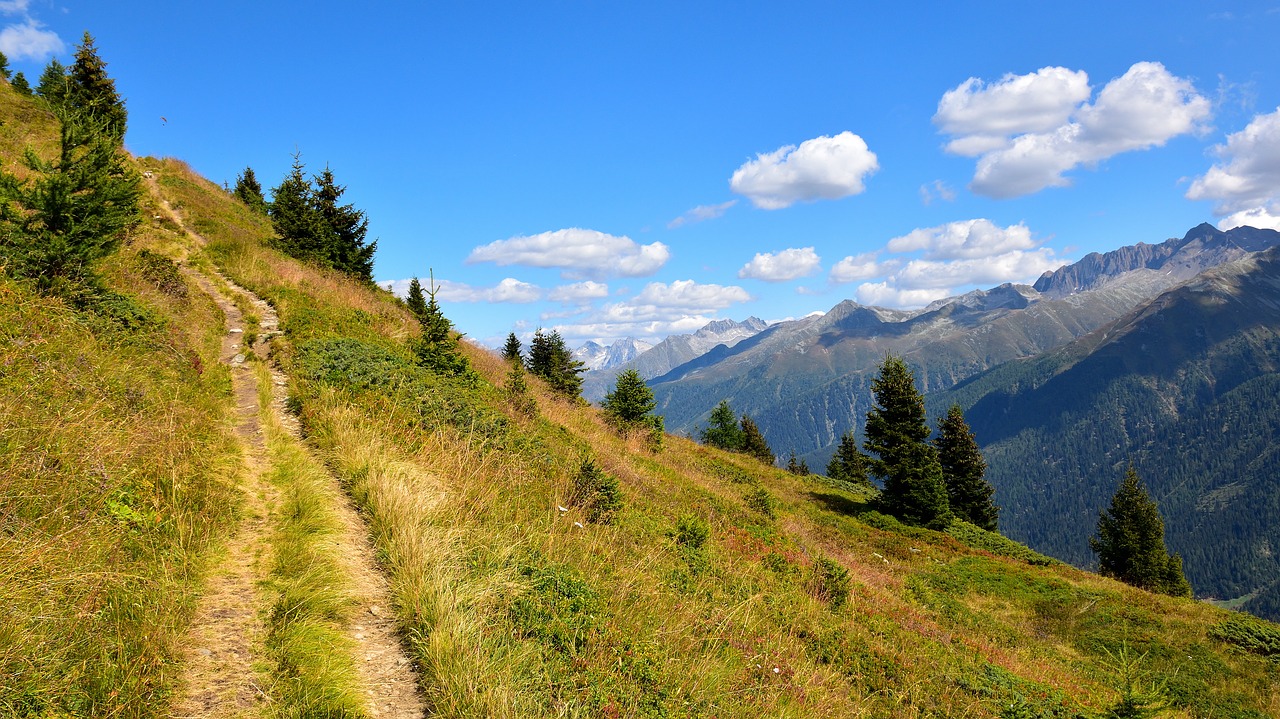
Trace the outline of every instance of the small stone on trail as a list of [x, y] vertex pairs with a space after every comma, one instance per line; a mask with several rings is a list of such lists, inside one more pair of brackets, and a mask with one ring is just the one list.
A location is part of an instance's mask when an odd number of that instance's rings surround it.
[[377, 605], [373, 605], [368, 609], [369, 613], [375, 616], [380, 615], [381, 609]]
[[239, 333], [243, 333], [244, 330], [240, 328], [231, 328], [228, 332], [232, 334]]
[[196, 651], [201, 655], [204, 656], [211, 656], [212, 652], [206, 648], [201, 648]]
[[232, 360], [232, 364], [242, 364], [245, 360], [245, 355], [241, 353], [236, 355]]

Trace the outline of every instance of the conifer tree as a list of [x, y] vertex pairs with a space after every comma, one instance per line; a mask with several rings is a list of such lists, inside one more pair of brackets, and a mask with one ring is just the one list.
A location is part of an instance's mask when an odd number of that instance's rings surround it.
[[869, 484], [867, 467], [868, 459], [859, 451], [853, 430], [847, 430], [842, 436], [836, 451], [826, 468], [827, 476], [834, 479], [860, 484]]
[[36, 94], [44, 100], [51, 108], [60, 111], [68, 93], [69, 80], [66, 69], [56, 58], [52, 58], [40, 76], [36, 90]]
[[1131, 465], [1112, 499], [1109, 509], [1100, 512], [1096, 537], [1090, 537], [1090, 546], [1098, 556], [1101, 573], [1137, 587], [1174, 596], [1190, 596], [1191, 590], [1182, 572], [1182, 561], [1179, 555], [1170, 555], [1165, 548], [1163, 523], [1158, 509]]
[[44, 161], [29, 149], [24, 162], [32, 174], [25, 182], [0, 169], [0, 264], [11, 264], [10, 271], [35, 279], [41, 292], [63, 292], [94, 281], [90, 263], [115, 251], [137, 219], [137, 204], [140, 193], [138, 176], [127, 164], [114, 139], [89, 123], [63, 123], [60, 134], [60, 149], [57, 161]]
[[316, 179], [316, 186], [312, 194], [314, 209], [322, 235], [318, 242], [328, 263], [337, 269], [369, 283], [373, 281], [372, 271], [377, 242], [366, 243], [368, 223], [365, 213], [350, 204], [338, 204], [346, 188], [337, 184], [330, 169], [326, 168]]
[[614, 390], [606, 394], [602, 406], [607, 415], [620, 423], [642, 423], [656, 407], [656, 403], [653, 392], [647, 385], [639, 373], [633, 369], [627, 369], [618, 375]]
[[28, 81], [23, 72], [17, 72], [13, 77], [11, 83], [11, 87], [20, 94], [27, 96], [32, 96], [33, 91]]
[[967, 424], [960, 406], [953, 403], [944, 419], [939, 421], [937, 434], [934, 439], [951, 509], [956, 516], [989, 531], [997, 531], [999, 509], [993, 501], [994, 489], [984, 478], [986, 465], [973, 433]]
[[123, 139], [127, 123], [127, 113], [124, 102], [116, 90], [114, 80], [107, 75], [106, 64], [97, 53], [92, 36], [86, 31], [82, 43], [75, 52], [75, 60], [70, 69], [65, 100], [66, 109], [77, 117], [93, 117], [99, 120], [103, 129], [119, 141]]
[[705, 444], [732, 451], [739, 451], [743, 450], [744, 440], [743, 431], [739, 426], [737, 418], [727, 400], [722, 400], [712, 411], [706, 427], [701, 430], [700, 435], [701, 441]]
[[427, 316], [427, 302], [419, 280], [416, 276], [411, 279], [406, 298], [406, 306], [414, 315], [419, 321], [425, 323]]
[[785, 469], [790, 473], [800, 476], [806, 476], [810, 474], [810, 471], [806, 461], [798, 458], [793, 448], [790, 452], [788, 462]]
[[871, 382], [875, 405], [867, 414], [864, 445], [872, 457], [871, 472], [885, 481], [879, 504], [882, 510], [907, 523], [942, 530], [950, 523], [952, 516], [936, 452], [927, 440], [931, 432], [926, 422], [923, 399], [915, 385], [914, 375], [901, 358], [889, 355], [881, 365], [879, 375]]
[[2, 52], [0, 52], [0, 76], [6, 80], [9, 80], [11, 76], [11, 70], [9, 66], [9, 61], [6, 55]]
[[318, 221], [313, 211], [312, 188], [305, 175], [300, 153], [295, 153], [290, 171], [277, 187], [272, 190], [272, 201], [269, 207], [269, 214], [278, 237], [276, 244], [279, 249], [293, 257], [308, 261], [322, 261], [322, 255], [316, 239], [319, 234]]
[[741, 417], [740, 424], [743, 439], [741, 451], [754, 457], [765, 464], [774, 465], [776, 461], [776, 457], [754, 420], [744, 413]]
[[510, 362], [523, 362], [522, 349], [521, 343], [515, 333], [511, 332], [508, 336], [502, 352], [503, 358]]
[[237, 178], [233, 193], [238, 198], [250, 208], [263, 215], [268, 215], [268, 206], [262, 191], [262, 188], [252, 168], [248, 166]]
[[556, 391], [570, 398], [578, 399], [581, 389], [582, 379], [579, 375], [586, 369], [582, 362], [575, 360], [558, 331], [546, 333], [539, 327], [531, 341], [528, 368], [530, 372], [543, 378]]
[[432, 274], [431, 286], [427, 290], [428, 300], [419, 319], [423, 331], [416, 348], [419, 364], [439, 374], [447, 376], [466, 376], [469, 372], [469, 364], [466, 359], [460, 352], [451, 321], [445, 317], [436, 298], [439, 288], [435, 286]]

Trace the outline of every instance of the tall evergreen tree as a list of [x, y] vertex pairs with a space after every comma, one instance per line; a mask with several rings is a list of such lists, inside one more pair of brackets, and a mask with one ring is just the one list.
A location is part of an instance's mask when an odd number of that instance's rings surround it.
[[104, 131], [122, 141], [127, 125], [127, 113], [124, 102], [116, 90], [114, 80], [107, 75], [105, 63], [99, 55], [91, 35], [86, 30], [82, 43], [75, 52], [75, 60], [70, 69], [65, 102], [66, 109], [76, 117], [93, 117], [100, 121]]
[[9, 61], [6, 55], [2, 52], [0, 52], [0, 77], [1, 77], [7, 80], [11, 78], [11, 69], [9, 66]]
[[25, 182], [0, 169], [0, 259], [0, 264], [10, 264], [11, 270], [36, 280], [41, 291], [62, 292], [94, 279], [90, 263], [115, 251], [137, 219], [137, 204], [140, 193], [139, 180], [110, 136], [87, 123], [62, 123], [58, 160], [45, 162], [32, 151], [26, 152], [25, 163], [32, 174]]
[[926, 421], [923, 399], [916, 388], [914, 375], [901, 358], [889, 355], [881, 365], [879, 374], [871, 384], [876, 405], [867, 413], [864, 446], [874, 456], [871, 462], [871, 472], [885, 481], [880, 501], [881, 509], [907, 523], [938, 529], [946, 528], [952, 517], [936, 451], [927, 441], [930, 431]]
[[419, 280], [417, 277], [413, 277], [410, 282], [406, 298], [406, 306], [414, 315], [419, 321], [425, 323], [428, 315], [426, 298]]
[[522, 349], [520, 341], [513, 331], [508, 336], [502, 352], [503, 358], [510, 362], [523, 362]]
[[586, 368], [582, 362], [575, 360], [558, 331], [546, 333], [539, 327], [531, 341], [528, 365], [530, 372], [543, 378], [556, 391], [568, 397], [576, 399], [580, 395], [582, 380], [580, 375]]
[[238, 198], [251, 209], [264, 215], [268, 215], [268, 206], [262, 191], [262, 188], [252, 168], [248, 166], [237, 178], [233, 193]]
[[834, 479], [860, 484], [869, 484], [867, 467], [868, 459], [858, 448], [854, 433], [851, 428], [843, 434], [835, 453], [826, 467], [827, 476]]
[[1131, 465], [1112, 499], [1109, 509], [1100, 512], [1096, 537], [1090, 537], [1090, 546], [1097, 555], [1102, 574], [1150, 591], [1177, 596], [1190, 596], [1191, 590], [1182, 572], [1182, 561], [1179, 555], [1171, 555], [1166, 551], [1163, 522], [1158, 509]]
[[34, 93], [28, 81], [23, 72], [17, 72], [13, 77], [11, 83], [11, 87], [21, 95], [30, 96]]
[[740, 426], [742, 434], [742, 447], [741, 451], [768, 465], [774, 465], [777, 458], [773, 451], [768, 444], [758, 426], [753, 419], [744, 413], [740, 419]]
[[656, 403], [653, 392], [647, 385], [639, 373], [633, 369], [627, 369], [618, 375], [614, 390], [606, 394], [602, 406], [607, 415], [620, 423], [642, 423], [656, 407]]
[[36, 89], [36, 94], [44, 100], [53, 109], [60, 111], [68, 94], [69, 80], [66, 67], [61, 64], [56, 58], [52, 58], [41, 74]]
[[319, 262], [323, 260], [323, 255], [317, 241], [320, 232], [318, 219], [313, 211], [312, 188], [305, 175], [300, 153], [295, 153], [290, 171], [277, 187], [273, 188], [269, 214], [278, 237], [276, 244], [279, 249], [293, 257], [307, 261]]
[[701, 430], [700, 435], [701, 441], [705, 444], [732, 451], [742, 451], [744, 438], [736, 416], [727, 400], [722, 400], [712, 411], [706, 427]]
[[318, 242], [324, 249], [323, 254], [331, 265], [337, 269], [372, 284], [373, 261], [377, 242], [366, 242], [368, 223], [365, 213], [355, 208], [353, 204], [338, 204], [346, 188], [337, 184], [330, 169], [326, 168], [316, 179], [316, 185], [312, 195], [315, 211], [322, 236]]
[[427, 290], [428, 299], [422, 313], [419, 317], [422, 333], [416, 347], [419, 364], [439, 374], [447, 376], [465, 376], [469, 371], [469, 363], [459, 350], [457, 337], [453, 331], [452, 322], [445, 317], [436, 298], [438, 291], [432, 275], [431, 285]]
[[984, 478], [986, 465], [973, 433], [965, 421], [960, 405], [952, 404], [945, 418], [939, 421], [937, 434], [934, 439], [951, 509], [956, 516], [989, 531], [997, 531], [999, 509], [993, 501], [994, 489]]

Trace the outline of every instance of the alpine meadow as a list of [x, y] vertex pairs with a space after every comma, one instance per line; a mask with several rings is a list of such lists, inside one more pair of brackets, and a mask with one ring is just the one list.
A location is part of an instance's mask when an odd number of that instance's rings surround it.
[[[623, 287], [680, 248], [574, 228], [495, 240], [455, 262], [424, 241], [420, 268], [388, 280], [382, 259], [396, 241], [380, 228], [365, 175], [328, 162], [318, 140], [278, 147], [279, 164], [236, 156], [234, 179], [206, 178], [182, 158], [131, 153], [139, 99], [123, 97], [110, 44], [85, 31], [69, 57], [17, 75], [0, 54], [0, 482], [0, 716], [27, 718], [719, 717], [1246, 718], [1280, 717], [1280, 565], [1275, 562], [1280, 431], [1280, 231], [1200, 224], [1181, 237], [1019, 268], [1032, 278], [902, 303], [840, 299], [825, 313], [762, 310], [740, 322], [700, 314], [749, 300], [743, 287], [678, 280]], [[730, 181], [762, 214], [851, 197], [898, 158], [833, 132], [829, 144], [756, 154]], [[456, 265], [537, 265], [544, 251], [561, 259], [565, 285], [545, 291], [512, 278], [502, 294], [458, 281]], [[977, 193], [1027, 140], [980, 135], [969, 114], [949, 124], [952, 160], [978, 157]], [[566, 306], [492, 332], [455, 316], [523, 293]], [[787, 157], [860, 159], [857, 176], [813, 174], [805, 196], [776, 184], [770, 168]], [[1076, 108], [1071, 132], [1085, 138], [1123, 89], [1091, 98], [1077, 74], [1043, 69]], [[738, 277], [774, 283], [816, 250], [751, 258]], [[591, 331], [562, 314], [598, 301], [635, 332]], [[667, 228], [717, 221], [737, 201], [689, 209]], [[1044, 186], [1067, 192], [1061, 173], [1104, 162], [1099, 139]], [[925, 257], [976, 260], [970, 244], [931, 245]], [[844, 271], [898, 260], [848, 256]], [[462, 186], [467, 170], [416, 166], [414, 172], [450, 174]], [[42, 9], [21, 1], [0, 8], [8, 16]], [[581, 257], [613, 268], [612, 287]], [[1010, 76], [966, 97], [1015, 87]], [[1008, 252], [1040, 252], [1011, 234]], [[32, 15], [23, 15], [31, 33], [52, 32]], [[1148, 90], [1165, 76], [1139, 66]], [[687, 312], [679, 322], [654, 319], [669, 308]], [[327, 142], [363, 142], [355, 130]], [[317, 51], [307, 63], [341, 62]], [[1009, 118], [1032, 113], [1011, 101]]]

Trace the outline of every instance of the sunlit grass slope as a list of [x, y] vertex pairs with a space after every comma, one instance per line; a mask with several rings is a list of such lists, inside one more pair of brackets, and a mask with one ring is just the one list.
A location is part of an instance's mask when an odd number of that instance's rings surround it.
[[[229, 373], [216, 362], [223, 318], [217, 307], [183, 277], [167, 253], [176, 240], [171, 228], [146, 220], [125, 247], [97, 267], [110, 294], [91, 312], [77, 311], [59, 299], [39, 296], [0, 273], [0, 716], [162, 716], [174, 686], [181, 638], [194, 607], [205, 550], [233, 518], [235, 503], [231, 489], [239, 458], [227, 422]], [[0, 161], [12, 168], [24, 146], [50, 147], [57, 127], [49, 115], [0, 82]]]
[[[564, 402], [537, 388], [538, 416], [529, 419], [511, 409], [501, 389], [507, 365], [481, 350], [465, 348], [480, 380], [444, 379], [416, 366], [407, 345], [417, 325], [390, 295], [299, 264], [264, 247], [265, 227], [224, 193], [173, 161], [159, 165], [160, 187], [209, 240], [210, 258], [233, 278], [275, 304], [290, 346], [278, 357], [291, 376], [290, 395], [306, 431], [365, 513], [395, 591], [395, 608], [433, 711], [440, 716], [652, 716], [657, 717], [872, 716], [1093, 717], [1117, 702], [1123, 690], [1161, 688], [1174, 716], [1280, 716], [1276, 663], [1280, 634], [1274, 626], [1188, 600], [1152, 595], [1045, 559], [1009, 541], [962, 524], [947, 534], [908, 528], [868, 510], [865, 491], [819, 478], [800, 478], [672, 436], [656, 453], [640, 438], [619, 438], [593, 409]], [[574, 495], [573, 479], [584, 459], [591, 459], [620, 481], [624, 503], [611, 524], [592, 523]]]

